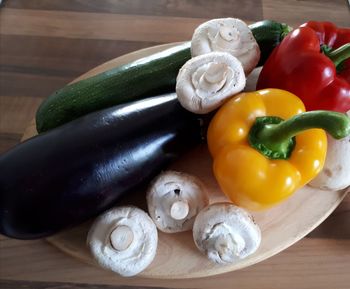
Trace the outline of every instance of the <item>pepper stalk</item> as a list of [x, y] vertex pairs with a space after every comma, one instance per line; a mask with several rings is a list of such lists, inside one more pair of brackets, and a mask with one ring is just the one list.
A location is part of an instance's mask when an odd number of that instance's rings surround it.
[[268, 116], [255, 118], [256, 120], [249, 133], [249, 144], [270, 159], [289, 159], [295, 145], [295, 136], [301, 132], [308, 129], [319, 128], [325, 130], [335, 139], [340, 139], [350, 135], [350, 118], [344, 114], [336, 112], [319, 110], [306, 112], [296, 115], [287, 120], [284, 120], [278, 117]]
[[342, 70], [342, 63], [348, 59], [350, 59], [350, 43], [347, 43], [343, 45], [334, 50], [332, 50], [326, 45], [321, 46], [321, 49], [323, 53], [331, 59], [335, 66], [338, 72]]

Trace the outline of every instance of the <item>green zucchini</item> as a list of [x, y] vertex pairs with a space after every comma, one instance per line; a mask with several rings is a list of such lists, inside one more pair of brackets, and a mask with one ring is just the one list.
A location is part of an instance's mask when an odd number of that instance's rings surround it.
[[269, 56], [272, 52], [272, 51], [283, 39], [293, 28], [284, 23], [280, 23], [275, 21], [269, 20], [264, 20], [254, 23], [249, 26], [253, 34], [259, 45], [260, 50], [261, 54], [258, 66], [262, 66], [266, 61]]
[[40, 106], [36, 114], [36, 126], [39, 133], [49, 130], [89, 113], [119, 104], [171, 91], [175, 86], [176, 77], [179, 70], [185, 62], [191, 58], [190, 49], [190, 42], [185, 43], [130, 63], [112, 69], [72, 84], [66, 86], [58, 90], [48, 97]]
[[[190, 42], [185, 43], [130, 63], [125, 65], [120, 66], [83, 80], [66, 86], [58, 90], [48, 97], [40, 106], [36, 114], [36, 121], [37, 131], [41, 133], [59, 126], [91, 112], [99, 110], [119, 104], [128, 102], [171, 91], [174, 91], [176, 79], [179, 70], [183, 65], [187, 61], [191, 58], [190, 47]], [[286, 31], [286, 25], [274, 21], [264, 20], [251, 25], [250, 27], [261, 49], [264, 62], [273, 49], [281, 40]]]

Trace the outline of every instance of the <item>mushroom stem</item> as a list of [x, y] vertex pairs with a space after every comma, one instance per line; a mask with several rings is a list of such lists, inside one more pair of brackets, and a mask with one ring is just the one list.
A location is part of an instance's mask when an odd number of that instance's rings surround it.
[[222, 25], [219, 29], [219, 33], [216, 34], [215, 39], [216, 40], [218, 45], [224, 48], [228, 49], [232, 49], [238, 47], [239, 47], [240, 36], [240, 32], [236, 28], [229, 26]]
[[234, 255], [238, 257], [240, 256], [241, 252], [244, 248], [245, 246], [245, 242], [243, 238], [240, 235], [236, 234], [225, 235], [220, 235], [215, 239], [215, 243], [214, 247], [222, 258], [230, 252], [233, 252]]
[[187, 174], [174, 171], [165, 171], [156, 178], [152, 183], [147, 193], [147, 202], [149, 214], [158, 228], [160, 230], [167, 233], [173, 233], [191, 230], [194, 222], [195, 217], [200, 210], [208, 204], [208, 197], [204, 186], [200, 180], [193, 176]]
[[123, 251], [127, 249], [130, 246], [134, 239], [134, 235], [132, 231], [129, 226], [121, 225], [122, 226], [117, 226], [111, 233], [110, 237], [110, 241], [113, 248], [119, 251]]
[[221, 256], [225, 256], [227, 253], [227, 251], [234, 251], [236, 250], [232, 250], [233, 244], [233, 243], [231, 238], [227, 238], [221, 235], [215, 240], [214, 244], [214, 248], [218, 251], [219, 256], [220, 255], [222, 259], [223, 257]]
[[206, 89], [206, 90], [215, 92], [215, 93], [221, 89], [224, 85], [226, 81], [228, 72], [228, 66], [222, 63], [210, 63], [206, 71], [201, 77], [199, 83], [202, 89]]
[[176, 220], [180, 220], [184, 219], [188, 216], [189, 210], [189, 205], [187, 201], [185, 200], [180, 200], [175, 202], [171, 205], [170, 214], [171, 217]]

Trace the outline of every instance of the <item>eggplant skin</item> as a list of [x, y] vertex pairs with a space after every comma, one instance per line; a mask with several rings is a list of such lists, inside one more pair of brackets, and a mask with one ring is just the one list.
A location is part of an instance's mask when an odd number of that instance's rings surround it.
[[61, 230], [81, 223], [97, 215], [115, 204], [118, 198], [131, 192], [139, 186], [148, 182], [174, 159], [195, 146], [201, 141], [201, 122], [198, 116], [183, 109], [178, 102], [175, 94], [168, 94], [117, 106], [92, 113], [50, 131], [34, 137], [18, 145], [0, 157], [0, 232], [9, 237], [20, 239], [35, 239], [49, 236]]

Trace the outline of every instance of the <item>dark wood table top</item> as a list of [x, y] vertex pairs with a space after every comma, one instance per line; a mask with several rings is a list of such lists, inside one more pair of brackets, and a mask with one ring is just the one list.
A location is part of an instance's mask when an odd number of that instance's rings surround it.
[[[33, 117], [40, 102], [51, 93], [90, 69], [104, 62], [129, 52], [159, 44], [186, 40], [190, 39], [194, 28], [207, 19], [225, 17], [238, 17], [249, 23], [264, 19], [272, 19], [296, 26], [308, 20], [329, 20], [340, 26], [350, 26], [350, 15], [348, 2], [344, 0], [327, 1], [323, 0], [220, 0], [214, 1], [202, 0], [32, 0], [3, 0], [0, 11], [0, 154], [19, 142], [24, 131]], [[0, 289], [31, 288], [43, 289], [54, 288], [128, 288], [124, 286], [143, 286], [181, 288], [270, 288], [311, 288], [348, 289], [350, 285], [350, 197], [348, 196], [332, 215], [321, 225], [305, 238], [281, 253], [263, 262], [239, 271], [208, 278], [181, 280], [157, 280], [137, 278], [120, 278], [110, 273], [83, 263], [66, 255], [42, 240], [32, 241], [13, 240], [0, 236]]]

